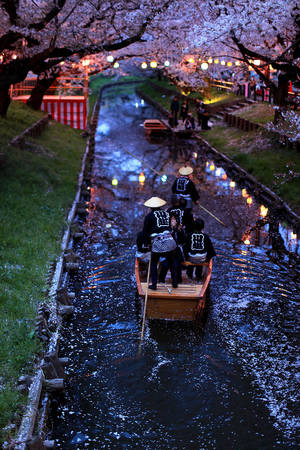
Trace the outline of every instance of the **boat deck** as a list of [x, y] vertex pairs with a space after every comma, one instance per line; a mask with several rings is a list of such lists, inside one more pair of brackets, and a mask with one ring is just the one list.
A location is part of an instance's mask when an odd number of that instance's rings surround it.
[[[193, 284], [179, 284], [177, 288], [173, 288], [171, 284], [167, 283], [165, 284], [157, 283], [157, 290], [149, 290], [148, 295], [152, 298], [168, 298], [172, 297], [172, 294], [176, 294], [176, 298], [184, 299], [199, 298], [201, 290], [203, 286], [203, 283]], [[142, 295], [145, 295], [147, 283], [145, 282], [141, 282], [141, 287]]]

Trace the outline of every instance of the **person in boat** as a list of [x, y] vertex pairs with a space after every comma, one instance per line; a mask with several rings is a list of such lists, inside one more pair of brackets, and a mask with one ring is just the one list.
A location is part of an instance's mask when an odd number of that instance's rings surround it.
[[192, 167], [184, 166], [179, 169], [179, 177], [175, 180], [173, 184], [172, 189], [173, 194], [175, 194], [179, 197], [183, 198], [187, 201], [186, 209], [192, 209], [192, 202], [198, 205], [199, 195], [193, 182], [191, 178], [193, 171]]
[[146, 264], [149, 263], [150, 258], [151, 246], [151, 242], [149, 241], [145, 241], [142, 231], [137, 234], [136, 247], [137, 245], [136, 255], [135, 255], [141, 262]]
[[177, 223], [182, 227], [183, 231], [190, 231], [194, 220], [193, 217], [192, 213], [190, 209], [186, 209], [187, 204], [186, 199], [182, 197], [178, 197], [176, 194], [172, 194], [171, 199], [172, 206], [167, 210], [169, 212], [170, 216], [175, 216]]
[[[182, 282], [182, 269], [181, 264], [184, 260], [184, 256], [182, 247], [185, 241], [185, 235], [183, 229], [183, 227], [178, 218], [179, 216], [175, 213], [170, 212], [170, 220], [171, 232], [174, 239], [177, 245], [177, 246], [174, 252], [174, 261], [176, 268], [177, 280], [178, 284]], [[165, 283], [165, 279], [168, 271], [170, 267], [169, 262], [166, 258], [162, 258], [164, 259], [160, 261], [160, 265], [159, 282], [161, 283]]]
[[174, 252], [177, 245], [171, 233], [170, 220], [169, 213], [161, 208], [166, 204], [166, 201], [158, 197], [152, 197], [144, 203], [145, 206], [151, 209], [151, 213], [147, 214], [144, 220], [143, 233], [143, 239], [147, 241], [151, 240], [152, 244], [152, 249], [150, 270], [150, 274], [152, 283], [149, 288], [156, 291], [158, 274], [157, 267], [160, 257], [164, 257], [167, 259], [171, 272], [172, 286], [177, 289], [177, 276], [175, 262], [175, 256]]
[[[209, 262], [212, 257], [216, 256], [216, 254], [212, 242], [207, 234], [203, 233], [204, 223], [203, 219], [197, 218], [194, 222], [192, 231], [186, 235], [184, 250], [186, 261], [189, 261], [194, 264], [199, 264], [205, 262]], [[194, 267], [196, 267], [195, 275], [197, 280], [200, 280], [202, 275], [202, 266], [188, 266], [187, 271], [187, 275], [190, 279], [194, 279], [193, 278]]]

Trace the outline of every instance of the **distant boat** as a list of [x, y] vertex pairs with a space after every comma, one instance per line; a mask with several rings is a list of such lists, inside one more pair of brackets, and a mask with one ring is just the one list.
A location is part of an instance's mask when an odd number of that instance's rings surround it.
[[[149, 319], [161, 319], [181, 321], [193, 321], [201, 319], [204, 312], [212, 270], [212, 258], [209, 262], [201, 264], [203, 268], [204, 275], [202, 281], [196, 284], [189, 280], [183, 273], [183, 283], [178, 285], [176, 289], [172, 287], [171, 280], [167, 278], [168, 283], [164, 284], [160, 283], [157, 284], [157, 290], [148, 290], [148, 295], [146, 317]], [[147, 267], [136, 258], [135, 267], [135, 273], [138, 292], [141, 297], [145, 300], [146, 288]], [[189, 265], [189, 263], [182, 263], [185, 265]]]
[[147, 134], [160, 134], [168, 131], [169, 129], [161, 120], [157, 119], [148, 119], [144, 121], [144, 128]]

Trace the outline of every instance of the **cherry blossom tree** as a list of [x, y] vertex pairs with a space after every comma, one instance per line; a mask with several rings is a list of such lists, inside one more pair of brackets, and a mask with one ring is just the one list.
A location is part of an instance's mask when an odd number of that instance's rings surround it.
[[10, 101], [8, 93], [10, 85], [24, 80], [30, 70], [39, 75], [48, 70], [63, 60], [75, 54], [80, 56], [119, 49], [141, 40], [148, 26], [157, 15], [161, 14], [172, 4], [172, 0], [167, 0], [160, 2], [153, 0], [109, 0], [105, 1], [97, 0], [90, 1], [86, 0], [79, 1], [73, 0], [0, 0], [0, 7], [1, 20], [0, 27], [0, 49], [2, 61], [0, 68], [0, 114], [5, 115]]

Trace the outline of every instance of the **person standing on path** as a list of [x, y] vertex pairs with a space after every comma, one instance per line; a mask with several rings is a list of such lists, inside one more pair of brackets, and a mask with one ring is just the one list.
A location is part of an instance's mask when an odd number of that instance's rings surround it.
[[174, 124], [175, 128], [178, 124], [178, 119], [179, 105], [179, 101], [177, 96], [174, 96], [173, 101], [172, 99], [170, 110], [171, 108], [171, 113], [173, 113]]
[[158, 197], [152, 197], [143, 204], [147, 207], [151, 208], [151, 212], [147, 214], [144, 220], [143, 235], [146, 242], [152, 241], [152, 249], [150, 269], [150, 274], [152, 283], [148, 289], [157, 290], [157, 282], [158, 274], [157, 267], [160, 257], [166, 258], [171, 271], [172, 284], [173, 288], [177, 288], [177, 274], [175, 262], [175, 252], [177, 245], [171, 233], [170, 216], [168, 212], [160, 208], [166, 204], [166, 201]]
[[187, 203], [186, 209], [192, 210], [192, 202], [197, 204], [200, 197], [192, 180], [191, 177], [193, 170], [190, 166], [184, 166], [179, 169], [179, 177], [175, 180], [173, 184], [172, 189], [173, 194], [176, 194], [180, 199], [180, 197], [185, 199]]
[[180, 117], [182, 120], [184, 122], [188, 115], [188, 105], [187, 100], [184, 100], [181, 106], [180, 111]]

